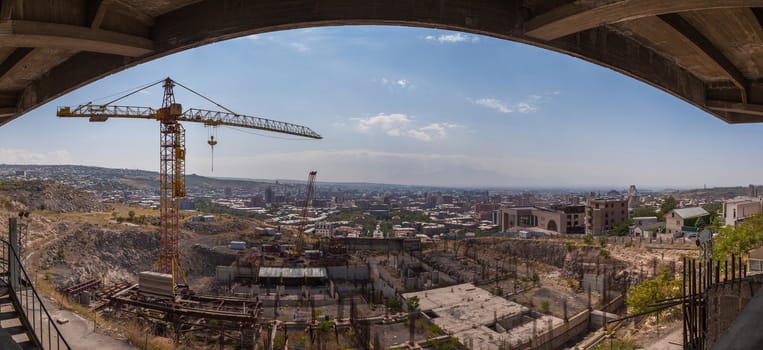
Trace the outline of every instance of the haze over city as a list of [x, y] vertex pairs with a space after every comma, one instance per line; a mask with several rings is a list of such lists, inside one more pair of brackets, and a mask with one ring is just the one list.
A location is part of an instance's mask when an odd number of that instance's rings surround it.
[[[55, 118], [55, 107], [89, 102], [104, 103], [115, 94], [168, 76], [211, 97], [237, 112], [307, 125], [323, 135], [323, 140], [305, 140], [219, 127], [212, 173], [211, 153], [206, 142], [210, 132], [200, 125], [187, 125], [188, 172], [211, 176], [268, 179], [302, 179], [307, 169], [319, 169], [321, 181], [365, 182], [449, 186], [623, 186], [627, 185], [692, 187], [738, 185], [758, 182], [763, 163], [751, 161], [762, 146], [760, 125], [731, 125], [644, 83], [582, 60], [525, 45], [483, 36], [447, 31], [393, 27], [355, 26], [282, 31], [235, 39], [182, 52], [138, 66], [97, 81], [37, 109], [0, 129], [0, 160], [5, 163], [38, 164], [75, 164], [156, 170], [158, 165], [158, 134], [156, 122], [113, 119], [101, 124]], [[161, 100], [160, 86], [127, 99], [122, 104], [159, 107]], [[178, 89], [177, 100], [185, 107], [213, 107], [208, 103]]]

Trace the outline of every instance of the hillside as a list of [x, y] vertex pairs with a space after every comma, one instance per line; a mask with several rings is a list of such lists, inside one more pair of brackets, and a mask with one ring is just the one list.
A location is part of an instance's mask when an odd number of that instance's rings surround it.
[[98, 202], [92, 194], [74, 189], [65, 185], [56, 182], [48, 181], [8, 181], [4, 182], [0, 182], [0, 202], [6, 210], [45, 210], [55, 212], [79, 212], [104, 211], [109, 209], [108, 205]]

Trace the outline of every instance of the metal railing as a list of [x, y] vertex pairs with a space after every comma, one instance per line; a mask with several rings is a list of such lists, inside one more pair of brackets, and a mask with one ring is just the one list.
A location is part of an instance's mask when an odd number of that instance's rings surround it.
[[55, 322], [33, 286], [31, 280], [23, 267], [22, 261], [13, 247], [4, 239], [0, 239], [0, 281], [8, 287], [9, 295], [23, 325], [27, 330], [27, 337], [42, 349], [62, 349], [71, 350], [70, 346], [63, 337]]

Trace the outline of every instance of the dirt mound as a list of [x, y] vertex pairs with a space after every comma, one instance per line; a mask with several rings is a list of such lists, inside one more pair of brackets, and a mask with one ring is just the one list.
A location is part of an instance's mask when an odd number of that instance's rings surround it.
[[477, 249], [477, 252], [484, 252], [490, 250], [498, 251], [507, 256], [513, 256], [540, 262], [559, 268], [563, 268], [565, 261], [565, 257], [568, 253], [568, 249], [563, 242], [559, 242], [544, 240], [516, 239], [490, 238], [485, 239], [476, 239], [466, 240], [467, 249]]
[[75, 229], [49, 245], [41, 260], [42, 265], [53, 267], [70, 269], [71, 273], [65, 278], [57, 282], [61, 285], [68, 285], [92, 278], [103, 278], [107, 283], [125, 279], [132, 279], [136, 272], [149, 270], [158, 256], [159, 236], [156, 231], [146, 231], [134, 229], [122, 230], [115, 230], [89, 225], [84, 225]]
[[49, 181], [14, 181], [0, 183], [0, 201], [7, 210], [46, 210], [56, 212], [80, 212], [101, 211], [110, 210], [108, 205], [98, 202], [92, 194], [74, 189], [60, 183]]

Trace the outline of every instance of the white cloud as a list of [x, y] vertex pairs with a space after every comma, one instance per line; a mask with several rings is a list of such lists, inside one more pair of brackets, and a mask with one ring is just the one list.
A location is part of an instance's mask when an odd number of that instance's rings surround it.
[[511, 113], [512, 109], [505, 103], [496, 99], [492, 98], [482, 98], [473, 102], [479, 105], [489, 108], [494, 109], [502, 113]]
[[380, 114], [376, 116], [367, 118], [356, 118], [350, 119], [357, 122], [357, 130], [363, 133], [367, 133], [373, 129], [377, 128], [392, 136], [399, 136], [401, 128], [406, 128], [410, 123], [409, 117], [403, 114]]
[[429, 142], [438, 139], [444, 139], [447, 135], [447, 129], [462, 127], [460, 125], [451, 123], [432, 123], [422, 127], [414, 127], [414, 117], [410, 117], [404, 114], [380, 114], [375, 116], [366, 118], [350, 118], [356, 123], [355, 127], [358, 132], [365, 133], [369, 133], [373, 131], [377, 131], [389, 136], [398, 137], [409, 137], [420, 141]]
[[537, 107], [526, 102], [521, 102], [517, 104], [517, 111], [521, 113], [529, 113], [537, 111]]
[[252, 34], [254, 35], [250, 35], [246, 37], [247, 39], [252, 40], [259, 40], [260, 38], [261, 37], [257, 34]]
[[432, 41], [436, 41], [440, 43], [446, 43], [471, 42], [475, 42], [479, 41], [479, 37], [473, 35], [469, 35], [461, 33], [454, 33], [452, 34], [445, 34], [437, 36], [430, 35], [424, 36], [425, 40]]
[[[471, 102], [478, 105], [496, 110], [502, 113], [511, 113], [516, 112], [526, 114], [537, 112], [539, 108], [539, 105], [550, 99], [547, 94], [545, 95], [531, 94], [522, 100], [514, 103], [493, 98], [482, 98], [475, 100], [467, 99]], [[554, 91], [551, 95], [558, 95], [558, 91]]]
[[297, 51], [300, 52], [306, 52], [310, 51], [310, 48], [304, 44], [303, 43], [295, 42], [288, 44]]
[[0, 159], [3, 163], [14, 164], [69, 164], [73, 162], [71, 156], [67, 150], [58, 150], [47, 152], [36, 152], [24, 149], [0, 148]]
[[409, 80], [401, 78], [399, 79], [389, 79], [385, 77], [381, 77], [380, 81], [383, 86], [388, 86], [400, 88], [404, 89], [407, 88], [411, 88], [414, 86], [413, 85]]

